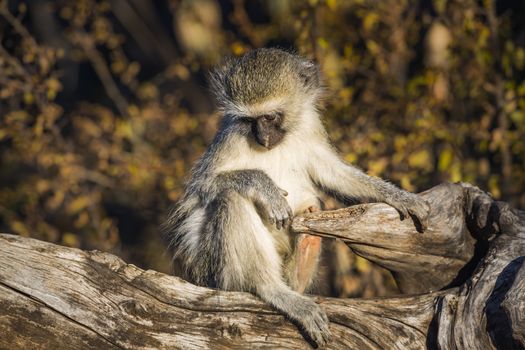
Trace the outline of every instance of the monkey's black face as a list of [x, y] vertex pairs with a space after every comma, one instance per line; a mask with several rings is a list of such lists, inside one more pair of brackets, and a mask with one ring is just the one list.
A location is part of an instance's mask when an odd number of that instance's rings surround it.
[[271, 149], [282, 141], [285, 135], [285, 131], [282, 127], [283, 119], [283, 113], [272, 113], [274, 114], [269, 114], [258, 116], [252, 121], [252, 133], [257, 143], [266, 148]]

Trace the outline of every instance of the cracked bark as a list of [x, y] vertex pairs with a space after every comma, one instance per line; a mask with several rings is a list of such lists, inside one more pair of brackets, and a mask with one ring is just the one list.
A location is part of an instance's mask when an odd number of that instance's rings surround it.
[[[333, 338], [327, 347], [337, 349], [421, 349], [425, 348], [460, 349], [525, 348], [525, 213], [511, 208], [505, 203], [493, 201], [487, 194], [468, 184], [443, 184], [421, 194], [431, 203], [432, 209], [429, 228], [425, 233], [418, 233], [410, 220], [401, 221], [394, 209], [382, 204], [365, 204], [334, 211], [310, 213], [294, 219], [294, 231], [341, 239], [356, 253], [391, 270], [404, 295], [389, 298], [363, 299], [316, 298], [330, 317]], [[0, 234], [0, 348], [16, 349], [162, 348], [304, 348], [309, 346], [293, 324], [249, 293], [224, 292], [195, 286], [179, 278], [152, 271], [144, 271], [108, 253], [88, 252], [12, 235]]]

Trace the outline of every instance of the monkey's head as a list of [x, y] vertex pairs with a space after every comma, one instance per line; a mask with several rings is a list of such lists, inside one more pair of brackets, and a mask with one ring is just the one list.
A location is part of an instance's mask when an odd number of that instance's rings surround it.
[[308, 113], [316, 108], [322, 92], [319, 69], [313, 62], [296, 55], [277, 49], [268, 49], [264, 48], [252, 51], [239, 58], [228, 59], [224, 64], [212, 72], [210, 78], [211, 88], [216, 97], [218, 105], [224, 116], [233, 122], [243, 125], [252, 139], [265, 148], [270, 149], [280, 143], [288, 132], [309, 124], [305, 118], [310, 118], [316, 113]]

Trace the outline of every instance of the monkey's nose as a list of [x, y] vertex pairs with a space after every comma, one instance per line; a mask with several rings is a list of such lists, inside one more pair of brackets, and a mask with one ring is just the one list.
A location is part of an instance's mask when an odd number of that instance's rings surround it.
[[271, 145], [272, 147], [270, 140], [269, 135], [262, 135], [258, 134], [255, 138], [258, 144], [268, 149], [271, 149]]
[[265, 135], [264, 139], [263, 140], [263, 146], [269, 149], [270, 147], [269, 135]]

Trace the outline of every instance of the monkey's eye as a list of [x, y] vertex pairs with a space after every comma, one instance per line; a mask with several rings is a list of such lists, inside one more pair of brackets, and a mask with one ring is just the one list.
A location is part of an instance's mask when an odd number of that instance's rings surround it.
[[239, 117], [238, 120], [239, 120], [243, 123], [249, 123], [253, 122], [253, 119], [248, 117]]
[[264, 118], [269, 121], [271, 121], [275, 119], [276, 117], [276, 115], [272, 114], [268, 114], [270, 115], [264, 115]]

